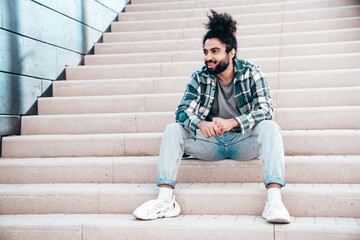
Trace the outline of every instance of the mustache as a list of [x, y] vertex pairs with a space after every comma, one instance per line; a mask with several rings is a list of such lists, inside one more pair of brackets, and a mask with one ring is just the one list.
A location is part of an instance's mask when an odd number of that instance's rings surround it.
[[216, 63], [216, 61], [209, 60], [209, 61], [204, 62], [207, 64], [210, 63]]

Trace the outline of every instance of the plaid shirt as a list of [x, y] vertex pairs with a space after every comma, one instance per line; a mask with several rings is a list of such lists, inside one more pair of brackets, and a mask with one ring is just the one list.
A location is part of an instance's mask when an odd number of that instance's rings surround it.
[[[242, 134], [252, 129], [258, 123], [263, 120], [271, 120], [273, 113], [273, 106], [268, 85], [265, 77], [259, 67], [248, 61], [237, 59], [234, 60], [234, 92], [235, 102], [241, 114], [238, 116], [234, 116], [238, 123]], [[194, 138], [196, 135], [196, 125], [201, 121], [205, 119], [209, 113], [215, 98], [215, 94], [217, 90], [216, 83], [216, 76], [209, 73], [205, 64], [203, 67], [192, 74], [191, 80], [187, 85], [183, 98], [178, 106], [176, 113], [176, 122], [180, 123], [185, 129], [191, 133]]]

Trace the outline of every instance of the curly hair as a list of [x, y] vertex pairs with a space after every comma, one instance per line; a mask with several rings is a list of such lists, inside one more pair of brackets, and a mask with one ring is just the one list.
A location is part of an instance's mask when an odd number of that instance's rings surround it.
[[[226, 45], [226, 52], [229, 53], [233, 48], [237, 52], [236, 26], [237, 22], [228, 14], [227, 13], [219, 14], [215, 11], [211, 9], [210, 11], [212, 15], [208, 15], [209, 21], [205, 26], [208, 31], [203, 38], [203, 47], [207, 39], [216, 38]], [[235, 59], [236, 57], [236, 52], [234, 57]]]

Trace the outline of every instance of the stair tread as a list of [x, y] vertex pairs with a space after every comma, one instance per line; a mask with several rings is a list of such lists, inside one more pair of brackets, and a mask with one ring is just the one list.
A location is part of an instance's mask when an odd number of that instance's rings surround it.
[[[302, 29], [290, 29], [290, 27], [299, 24], [313, 24], [336, 23], [349, 23], [357, 20], [360, 18], [357, 16], [346, 16], [344, 17], [337, 17], [325, 19], [318, 19], [300, 20], [289, 22], [279, 23], [281, 22], [267, 23], [257, 23], [245, 25], [242, 25], [237, 28], [237, 35], [247, 29], [256, 27], [260, 28], [261, 27], [265, 28], [268, 27], [283, 27], [282, 31], [286, 32], [288, 31], [292, 32], [296, 32], [303, 31]], [[190, 28], [185, 28], [180, 26], [175, 29], [154, 29], [152, 32], [159, 34], [159, 33], [163, 33], [186, 32], [192, 32], [196, 31], [203, 32], [203, 28], [197, 26]], [[128, 30], [126, 31], [115, 31], [104, 33], [107, 35], [113, 35], [138, 34], [141, 32], [145, 33], [149, 31], [143, 30], [134, 31]], [[125, 24], [135, 22], [141, 22], [139, 23], [145, 22], [145, 19], [140, 21], [124, 21], [114, 22], [113, 25]], [[166, 20], [146, 20], [146, 21], [161, 22], [166, 22]], [[319, 27], [315, 25], [316, 26], [309, 26], [309, 31], [314, 31], [310, 29]], [[344, 24], [343, 28], [351, 28], [351, 25], [345, 26]], [[184, 21], [187, 19], [179, 19], [178, 20]], [[354, 26], [359, 25], [354, 22]], [[333, 28], [329, 26], [329, 30]], [[333, 26], [335, 30], [337, 26]], [[256, 31], [254, 34], [257, 35]]]
[[[0, 162], [0, 182], [12, 184], [59, 183], [149, 183], [156, 182], [156, 173], [158, 156], [146, 157], [142, 156], [136, 157], [94, 157], [26, 158], [3, 158]], [[360, 184], [360, 178], [356, 177], [357, 172], [360, 171], [360, 155], [345, 155], [317, 156], [313, 156], [285, 156], [285, 167], [287, 174], [286, 183], [324, 183], [328, 184], [333, 183]], [[227, 159], [215, 162], [192, 159], [181, 161], [179, 174], [177, 179], [179, 183], [204, 182], [220, 183], [249, 182], [263, 183], [263, 172], [260, 159], [256, 159], [248, 161], [239, 161]], [[139, 175], [135, 174], [140, 168], [143, 174]], [[344, 170], [339, 172], [339, 168]], [[307, 168], [311, 165], [311, 169]]]
[[[124, 157], [70, 157], [48, 158], [1, 158], [0, 163], [1, 166], [8, 165], [15, 165], [20, 164], [26, 166], [31, 166], [32, 164], [59, 165], [64, 163], [71, 164], [80, 165], [88, 163], [102, 163], [106, 164], [115, 162], [118, 163], [130, 163], [138, 165], [150, 163], [153, 164], [158, 161], [158, 156], [126, 156]], [[317, 155], [311, 156], [305, 155], [303, 156], [299, 155], [297, 156], [285, 156], [286, 162], [293, 163], [300, 163], [304, 160], [305, 161], [314, 161], [315, 163], [319, 161], [324, 162], [329, 161], [333, 162], [338, 161], [360, 161], [360, 155]], [[196, 165], [200, 164], [209, 165], [237, 164], [240, 165], [248, 163], [251, 163], [251, 159], [250, 162], [245, 161], [245, 162], [227, 159], [220, 161], [206, 161], [193, 159], [188, 161], [186, 160], [181, 163], [183, 164], [192, 165]], [[253, 161], [259, 160], [258, 158]]]
[[[312, 19], [317, 19], [330, 18], [335, 16], [330, 13], [337, 13], [343, 10], [354, 9], [358, 9], [359, 5], [353, 4], [355, 5], [334, 6], [330, 7], [322, 7], [303, 9], [293, 9], [285, 8], [267, 12], [261, 11], [257, 12], [255, 11], [251, 11], [244, 13], [238, 14], [240, 13], [236, 12], [231, 15], [235, 18], [233, 19], [238, 19], [242, 17], [250, 18], [258, 16], [268, 16], [280, 14], [284, 14], [285, 16], [284, 20], [297, 21], [297, 20], [301, 14], [306, 16]], [[205, 14], [200, 18], [198, 13], [198, 15], [186, 17], [181, 16], [178, 18], [156, 19], [149, 19], [150, 24], [151, 23], [169, 21], [182, 21], [190, 19], [193, 20], [205, 20], [206, 18]], [[157, 12], [169, 11], [173, 11], [175, 9], [158, 9], [156, 10], [148, 8], [154, 4], [149, 4], [147, 8], [148, 12], [152, 12], [155, 16]], [[132, 20], [128, 21], [124, 21], [124, 23], [129, 23], [134, 22], [138, 23], [145, 22], [145, 20]], [[209, 8], [202, 8], [203, 12], [207, 12]], [[325, 11], [329, 14], [325, 15], [318, 14]], [[296, 16], [295, 19], [287, 17], [289, 15]], [[199, 11], [199, 7], [195, 7], [195, 11]], [[349, 16], [349, 13], [346, 13], [345, 16]], [[126, 8], [134, 6], [128, 5]], [[182, 9], [177, 8], [177, 12]], [[173, 6], [173, 2], [169, 5]], [[301, 19], [305, 16], [300, 16]], [[258, 5], [257, 8], [262, 7]], [[286, 4], [282, 5], [286, 7]]]
[[[163, 132], [152, 132], [150, 133], [118, 133], [96, 134], [77, 134], [71, 135], [67, 134], [45, 135], [47, 134], [41, 135], [16, 135], [4, 137], [5, 141], [16, 141], [16, 139], [21, 140], [40, 139], [38, 140], [55, 139], [80, 138], [108, 138], [115, 137], [113, 138], [122, 137], [133, 137], [131, 136], [138, 137], [158, 137], [162, 136]], [[321, 134], [328, 135], [336, 134], [344, 135], [342, 134], [351, 135], [356, 135], [360, 133], [360, 129], [316, 129], [312, 130], [282, 130], [283, 135], [323, 135]]]
[[[21, 131], [22, 135], [57, 134], [92, 134], [111, 133], [154, 132], [164, 131], [166, 125], [174, 122], [175, 116], [174, 111], [165, 111], [163, 112], [144, 112], [122, 113], [108, 113], [98, 114], [92, 113], [88, 114], [46, 115], [26, 116], [22, 118]], [[356, 120], [360, 115], [360, 106], [335, 106], [331, 107], [316, 107], [282, 108], [274, 108], [274, 113], [273, 120], [278, 123], [282, 130], [287, 130], [291, 129], [296, 130], [307, 129], [305, 130], [326, 129], [355, 129], [360, 128], [360, 123]], [[346, 121], [340, 121], [344, 118], [349, 119]], [[301, 116], [303, 119], [298, 121]]]
[[[279, 50], [291, 48], [295, 48], [309, 47], [307, 48], [325, 46], [325, 47], [348, 46], [357, 46], [360, 42], [356, 40], [354, 41], [344, 41], [324, 43], [297, 44], [289, 45], [273, 46], [251, 47], [242, 47], [238, 48], [238, 52], [242, 52], [250, 50], [256, 51], [254, 50], [262, 51], [271, 49], [274, 50]], [[142, 57], [158, 55], [161, 56], [167, 56], [177, 54], [191, 54], [200, 52], [202, 55], [202, 52], [198, 50], [186, 50], [182, 51], [176, 50], [171, 51], [159, 52], [129, 53], [124, 53], [104, 54], [86, 55], [85, 58], [92, 59], [110, 57], [127, 57], [131, 56], [138, 57], [142, 56]], [[318, 53], [308, 55], [313, 56], [323, 55], [342, 54], [346, 54], [348, 53], [343, 53]], [[283, 55], [279, 57], [293, 57], [291, 56], [285, 56]], [[260, 58], [271, 58], [269, 57], [257, 57]], [[172, 59], [172, 61], [176, 61], [178, 59]], [[352, 52], [353, 54], [357, 52]]]
[[[84, 193], [99, 194], [109, 192], [133, 195], [151, 194], [156, 195], [157, 191], [158, 191], [155, 183], [39, 183], [35, 184], [0, 184], [0, 190], [1, 196], [6, 197], [6, 195], [17, 196], [32, 194], [50, 194], [56, 192], [60, 194], [77, 194], [81, 195]], [[265, 196], [266, 192], [263, 183], [179, 183], [176, 185], [175, 194], [179, 197], [182, 195], [186, 196], [211, 195], [245, 195], [249, 193], [257, 194]], [[360, 184], [306, 184], [296, 183], [294, 184], [287, 184], [285, 188], [281, 191], [285, 199], [288, 194], [298, 194], [304, 192], [311, 193], [315, 195], [326, 195], [330, 196], [351, 194], [355, 199], [360, 199]]]
[[[191, 5], [186, 8], [179, 9], [178, 5], [175, 9], [158, 10], [148, 10], [148, 6], [153, 6], [155, 5], [157, 9], [162, 6], [171, 6], [175, 4], [183, 5], [184, 1], [180, 1], [160, 1], [150, 2], [148, 1], [140, 3], [133, 3], [128, 6], [126, 13], [134, 13], [131, 8], [135, 8], [137, 10], [136, 13], [157, 12], [165, 11], [169, 11], [173, 12], [178, 11], [190, 11], [203, 9], [207, 9], [212, 4], [217, 3], [213, 1], [206, 1], [208, 2], [200, 1], [186, 1], [184, 2]], [[230, 6], [233, 7], [254, 7], [258, 8], [263, 6], [266, 8], [270, 6], [276, 5], [285, 6], [285, 9], [287, 9], [292, 5], [296, 6], [297, 9], [299, 5], [294, 1], [288, 1], [284, 3], [283, 1], [273, 1], [275, 0], [269, 1], [258, 1], [254, 2], [250, 1], [228, 1], [225, 6], [221, 8], [222, 5], [215, 5], [216, 9], [220, 8], [220, 9], [224, 9]], [[344, 1], [340, 2], [338, 1], [334, 1], [333, 5], [328, 6], [328, 1], [303, 1], [302, 0], [303, 4], [299, 6], [306, 5], [303, 3], [308, 3], [311, 9], [317, 2], [320, 6], [316, 8], [320, 8], [324, 5], [321, 5], [325, 3], [327, 7], [336, 6], [346, 4], [357, 4], [353, 1]], [[137, 9], [141, 7], [144, 9]], [[200, 5], [196, 5], [197, 2]]]
[[61, 239], [65, 236], [70, 237], [64, 234], [63, 231], [74, 232], [70, 239], [115, 239], [120, 236], [124, 239], [169, 239], [169, 237], [176, 240], [183, 239], [224, 239], [224, 237], [229, 240], [243, 238], [250, 239], [273, 239], [276, 234], [276, 239], [289, 238], [289, 233], [292, 239], [317, 239], [321, 238], [334, 240], [345, 239], [356, 239], [360, 233], [360, 218], [344, 218], [292, 217], [292, 223], [287, 225], [279, 224], [269, 224], [259, 216], [243, 215], [181, 215], [175, 218], [166, 218], [155, 221], [142, 221], [136, 220], [131, 214], [60, 214], [44, 215], [40, 214], [38, 215], [12, 215], [0, 216], [0, 225], [2, 228], [2, 232], [8, 231], [8, 233], [17, 236], [24, 234], [24, 230], [28, 232], [31, 228], [31, 234], [35, 235], [46, 236], [54, 240]]
[[[19, 226], [60, 225], [102, 224], [107, 225], [118, 225], [130, 222], [142, 226], [149, 226], [147, 225], [158, 226], [164, 224], [173, 224], [177, 226], [180, 224], [191, 226], [194, 221], [203, 222], [205, 225], [212, 221], [217, 224], [221, 224], [222, 221], [224, 224], [239, 223], [238, 227], [245, 223], [253, 224], [256, 222], [272, 228], [272, 225], [268, 223], [259, 216], [243, 215], [181, 215], [176, 218], [166, 218], [155, 221], [136, 221], [132, 215], [128, 214], [21, 214], [19, 215], [0, 215], [0, 226]], [[338, 226], [347, 227], [360, 227], [360, 218], [334, 218], [330, 217], [326, 218], [310, 217], [292, 217], [292, 225], [306, 225], [309, 227], [316, 225], [321, 226], [329, 226], [334, 227]], [[289, 225], [279, 224], [282, 226], [291, 226]]]
[[[156, 197], [158, 190], [155, 184], [132, 184], [116, 183], [94, 184], [71, 184], [58, 183], [54, 184], [0, 184], [0, 201], [3, 207], [2, 214], [13, 214], [72, 213], [130, 213], [142, 203]], [[266, 198], [266, 190], [263, 183], [180, 183], [176, 185], [175, 193], [177, 200], [181, 206], [183, 214], [193, 214], [258, 215], [262, 212]], [[358, 217], [360, 212], [356, 205], [360, 198], [360, 184], [288, 184], [282, 191], [282, 200], [294, 217]], [[242, 201], [242, 205], [237, 204]], [[333, 206], [330, 210], [328, 206]]]
[[[103, 118], [122, 117], [133, 116], [137, 115], [146, 116], [159, 116], [170, 115], [174, 116], [174, 111], [165, 111], [161, 112], [139, 112], [117, 113], [100, 113], [78, 114], [67, 114], [61, 115], [63, 114], [49, 115], [32, 115], [24, 116], [23, 119], [29, 120], [46, 119], [50, 120], [57, 119], [74, 119], [97, 118], [95, 117]], [[306, 111], [310, 111], [314, 112], [321, 111], [332, 111], [336, 112], [349, 111], [360, 111], [360, 106], [325, 106], [323, 107], [303, 107], [289, 108], [283, 107], [279, 108], [275, 108], [275, 111], [287, 112]]]
[[[284, 37], [288, 36], [305, 35], [317, 35], [326, 33], [339, 34], [346, 34], [350, 32], [359, 32], [360, 28], [354, 27], [353, 28], [339, 29], [316, 30], [316, 31], [295, 32], [285, 33], [262, 34], [257, 35], [259, 38], [262, 37], [280, 36]], [[158, 40], [136, 41], [136, 44], [153, 44], [159, 42], [159, 43], [172, 42], [176, 43], [191, 42], [197, 42], [201, 43], [201, 39], [199, 36], [198, 38], [184, 39], [178, 39], [172, 40], [174, 39], [166, 40]], [[127, 43], [133, 43], [133, 41], [129, 41], [131, 42], [110, 42], [96, 43], [95, 46], [112, 46], [121, 45]], [[237, 36], [237, 40], [240, 41], [243, 39], [249, 38], [253, 38], [253, 36]], [[296, 43], [292, 44], [286, 43], [285, 44], [281, 44], [281, 46], [289, 45], [293, 45], [306, 44], [304, 43]], [[245, 45], [244, 47], [250, 48], [251, 47]], [[360, 39], [355, 39], [357, 40], [351, 40], [353, 41], [357, 41]], [[335, 42], [343, 42], [345, 41], [337, 41]], [[277, 45], [269, 45], [272, 46], [279, 46]], [[196, 49], [200, 49], [198, 48], [193, 48]], [[311, 43], [315, 43], [317, 42], [313, 42]], [[260, 46], [258, 47], [262, 47], [264, 46]]]
[[[44, 102], [52, 102], [60, 100], [66, 101], [79, 100], [88, 100], [95, 99], [93, 100], [106, 99], [132, 99], [148, 97], [153, 97], [151, 98], [158, 97], [182, 97], [184, 89], [180, 89], [178, 92], [166, 93], [148, 93], [126, 94], [117, 95], [83, 96], [65, 96], [47, 97], [43, 97], [38, 100]], [[331, 93], [332, 92], [342, 91], [351, 92], [357, 92], [360, 90], [360, 86], [353, 86], [349, 87], [337, 87], [336, 88], [332, 87], [312, 88], [290, 89], [274, 89], [270, 91], [274, 94], [279, 93], [310, 93], [308, 92], [315, 93], [321, 92], [323, 93], [327, 92]], [[313, 106], [318, 108], [320, 106]], [[298, 105], [293, 107], [299, 107]], [[305, 106], [308, 107], [312, 107], [312, 106]], [[92, 83], [91, 81], [87, 83]], [[331, 107], [330, 105], [326, 107]]]
[[[289, 11], [290, 10], [300, 10], [311, 9], [324, 8], [325, 1], [303, 1], [303, 4], [300, 4], [294, 1], [290, 1], [286, 2], [268, 2], [252, 4], [251, 3], [245, 4], [238, 6], [234, 5], [231, 13], [242, 13], [251, 12], [255, 9], [259, 12], [267, 12], [274, 11], [282, 9]], [[168, 18], [170, 16], [162, 15], [162, 11], [143, 11], [127, 11], [119, 14], [119, 20], [126, 21], [129, 17], [133, 20], [139, 20], [135, 17], [139, 16], [149, 16], [150, 13], [152, 18], [159, 18], [159, 14], [161, 16], [160, 19], [164, 17]], [[197, 16], [208, 10], [207, 6], [206, 8], [175, 9], [169, 9], [165, 11], [172, 17], [170, 18], [181, 18], [176, 13], [187, 13], [191, 16]], [[352, 1], [332, 1], [333, 6], [326, 6], [329, 7], [335, 7], [356, 5], [356, 2]], [[227, 7], [218, 6], [213, 9], [221, 11], [231, 10]]]

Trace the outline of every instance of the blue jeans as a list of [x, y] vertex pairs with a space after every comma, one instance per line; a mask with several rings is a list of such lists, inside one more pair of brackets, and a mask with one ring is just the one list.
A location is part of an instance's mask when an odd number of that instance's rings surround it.
[[285, 186], [284, 175], [284, 152], [281, 131], [278, 125], [274, 122], [270, 120], [264, 120], [257, 124], [250, 132], [243, 134], [229, 131], [224, 133], [222, 137], [217, 136], [207, 139], [198, 128], [195, 140], [189, 132], [184, 129], [179, 123], [172, 123], [167, 126], [163, 135], [158, 165], [158, 176], [157, 185], [166, 184], [175, 187], [177, 174], [183, 154], [188, 154], [196, 158], [204, 160], [220, 160], [225, 159], [244, 160], [248, 160], [256, 158], [260, 156], [262, 162], [265, 178], [264, 182], [266, 187], [270, 183], [278, 183], [283, 187]]

